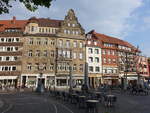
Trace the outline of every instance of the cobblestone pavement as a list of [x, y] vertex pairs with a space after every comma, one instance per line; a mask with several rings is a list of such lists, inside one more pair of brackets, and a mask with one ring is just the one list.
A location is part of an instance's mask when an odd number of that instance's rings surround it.
[[[54, 97], [50, 97], [48, 94], [40, 95], [39, 95], [35, 93], [17, 93], [15, 94], [0, 94], [0, 100], [1, 98], [4, 102], [4, 106], [1, 108], [0, 109], [0, 113], [85, 113], [85, 109], [80, 109], [75, 105], [69, 104], [71, 103], [63, 102], [63, 101], [59, 99], [55, 99]], [[114, 107], [109, 107], [109, 108], [104, 106], [104, 103], [99, 103], [98, 106], [98, 113], [150, 113], [150, 96], [135, 96], [127, 94], [125, 94], [115, 93], [115, 94], [117, 97], [117, 102]]]

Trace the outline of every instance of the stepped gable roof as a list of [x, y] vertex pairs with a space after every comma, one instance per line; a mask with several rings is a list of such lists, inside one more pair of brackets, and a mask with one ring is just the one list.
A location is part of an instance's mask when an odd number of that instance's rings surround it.
[[39, 18], [33, 17], [29, 19], [29, 23], [32, 22], [38, 23], [39, 27], [60, 27], [61, 26], [61, 22], [64, 20], [57, 20], [46, 18]]
[[16, 20], [16, 16], [15, 18], [14, 16], [12, 20], [0, 20], [0, 32], [4, 31], [5, 29], [9, 28], [12, 29], [10, 28], [15, 28], [22, 29], [23, 30], [28, 21], [29, 20]]

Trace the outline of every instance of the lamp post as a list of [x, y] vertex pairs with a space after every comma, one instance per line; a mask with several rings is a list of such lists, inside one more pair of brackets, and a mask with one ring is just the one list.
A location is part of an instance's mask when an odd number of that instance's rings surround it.
[[69, 78], [70, 76], [69, 81], [69, 92], [72, 93], [73, 89], [72, 91], [73, 87], [72, 89], [72, 66], [70, 64], [69, 69]]

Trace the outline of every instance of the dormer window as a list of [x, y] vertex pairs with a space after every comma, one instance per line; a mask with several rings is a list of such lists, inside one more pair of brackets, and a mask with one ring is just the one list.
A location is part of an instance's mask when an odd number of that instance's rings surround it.
[[88, 34], [87, 37], [89, 39], [91, 39], [92, 35], [90, 34]]

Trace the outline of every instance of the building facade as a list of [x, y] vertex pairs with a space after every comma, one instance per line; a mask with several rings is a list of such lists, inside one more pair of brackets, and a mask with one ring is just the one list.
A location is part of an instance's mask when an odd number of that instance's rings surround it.
[[[83, 68], [84, 70], [85, 56], [85, 41], [84, 30], [78, 21], [77, 17], [76, 17], [74, 12], [71, 8], [63, 20], [56, 20], [45, 18], [39, 18], [33, 17], [27, 20], [16, 20], [15, 16], [12, 20], [1, 20], [0, 23], [1, 39], [0, 43], [1, 49], [0, 57], [1, 61], [0, 60], [1, 65], [0, 70], [1, 68], [1, 78], [5, 84], [5, 78], [10, 78], [11, 81], [14, 80], [12, 83], [13, 85], [15, 81], [16, 86], [29, 87], [36, 87], [41, 80], [44, 86], [48, 88], [52, 86], [59, 87], [68, 87], [70, 82], [74, 86], [81, 86], [83, 82], [84, 77], [84, 73]], [[7, 40], [8, 38], [8, 43], [2, 40]], [[70, 76], [72, 77], [71, 82], [70, 81]], [[7, 29], [11, 27], [11, 30]], [[10, 42], [9, 40], [14, 40]], [[14, 59], [18, 60], [12, 61]]]
[[86, 61], [88, 64], [88, 70], [89, 84], [90, 88], [94, 88], [98, 87], [101, 83], [102, 79], [101, 81], [102, 77], [102, 55], [101, 51], [100, 44], [97, 40], [97, 37], [96, 39], [92, 38], [93, 37], [89, 34], [85, 37], [87, 38], [86, 41]]
[[[137, 61], [134, 61], [138, 59], [136, 59], [137, 53], [139, 53], [140, 52], [136, 50], [138, 49], [136, 48], [127, 42], [119, 39], [102, 34], [98, 33], [93, 30], [86, 34], [88, 35], [86, 36], [90, 35], [92, 40], [93, 39], [96, 40], [97, 43], [100, 43], [96, 46], [98, 47], [101, 49], [101, 53], [102, 71], [102, 77], [101, 82], [102, 84], [117, 85], [127, 83], [136, 80], [137, 82], [138, 78], [137, 71], [136, 69]], [[96, 47], [95, 46], [91, 46], [94, 47]]]

